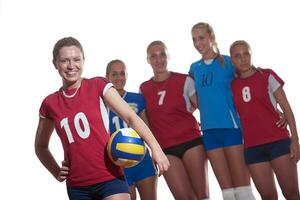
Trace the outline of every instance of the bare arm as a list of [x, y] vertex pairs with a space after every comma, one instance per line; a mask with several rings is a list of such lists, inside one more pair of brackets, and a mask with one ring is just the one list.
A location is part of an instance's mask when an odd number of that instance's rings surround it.
[[67, 167], [65, 162], [62, 163], [62, 167], [59, 166], [53, 156], [48, 147], [49, 145], [50, 138], [54, 129], [54, 122], [48, 119], [40, 117], [39, 122], [36, 133], [35, 144], [35, 152], [37, 156], [42, 163], [48, 170], [57, 180], [61, 182], [65, 180], [69, 170], [69, 168]]
[[288, 101], [284, 91], [282, 87], [279, 87], [274, 93], [274, 95], [283, 112], [287, 122], [288, 123], [291, 134], [291, 142], [292, 140], [291, 147], [291, 158], [296, 162], [298, 161], [300, 157], [299, 146], [299, 140], [297, 132], [296, 124], [293, 112]]
[[194, 112], [198, 107], [198, 101], [195, 87], [195, 83], [193, 79], [191, 77], [187, 77], [184, 87], [185, 88], [184, 91], [185, 94], [183, 95], [188, 97], [191, 104], [190, 112]]
[[198, 108], [198, 102], [196, 93], [195, 93], [191, 96], [190, 97], [190, 101], [194, 108], [193, 112], [194, 111]]
[[137, 131], [140, 136], [144, 139], [151, 149], [153, 159], [156, 163], [159, 169], [160, 174], [167, 170], [169, 166], [169, 162], [158, 143], [154, 137], [150, 130], [140, 117], [139, 118], [136, 114], [120, 96], [117, 91], [113, 88], [111, 88], [104, 94], [104, 99], [107, 105], [113, 110], [128, 124], [135, 130]]
[[285, 118], [284, 113], [279, 109], [277, 109], [277, 113], [279, 114], [280, 118], [276, 123], [277, 126], [283, 128], [281, 129], [286, 129], [288, 124], [286, 119]]

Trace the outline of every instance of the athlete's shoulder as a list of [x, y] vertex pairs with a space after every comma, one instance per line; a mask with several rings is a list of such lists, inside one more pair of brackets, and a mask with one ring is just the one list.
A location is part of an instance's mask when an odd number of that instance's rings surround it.
[[198, 60], [194, 62], [190, 65], [190, 71], [194, 70], [196, 68], [194, 67], [201, 66], [202, 62], [202, 59], [201, 59], [199, 60]]
[[191, 66], [198, 65], [202, 62], [202, 59], [195, 61], [191, 64]]
[[222, 57], [224, 61], [226, 66], [233, 66], [231, 60], [230, 56], [226, 55], [223, 55], [222, 53], [221, 57]]
[[126, 96], [130, 97], [139, 98], [143, 98], [142, 94], [133, 92], [130, 92], [126, 91]]
[[272, 69], [268, 68], [258, 68], [258, 73], [259, 71], [261, 75], [262, 74], [264, 78], [269, 80], [270, 78], [274, 78], [278, 81], [280, 82], [283, 86], [284, 82], [280, 76], [275, 72]]
[[196, 61], [191, 64], [190, 67], [188, 74], [193, 78], [194, 78], [194, 74], [197, 68], [198, 70], [200, 65], [201, 67], [202, 62], [202, 58], [201, 60]]
[[103, 89], [107, 86], [111, 85], [111, 84], [107, 79], [103, 77], [97, 76], [98, 77], [94, 77], [87, 79], [83, 79], [82, 85], [89, 85], [87, 86], [88, 88], [92, 87], [101, 88]]
[[40, 114], [40, 116], [48, 118], [50, 117], [49, 114], [49, 110], [53, 110], [50, 108], [56, 107], [59, 97], [60, 93], [60, 92], [61, 91], [57, 91], [55, 92], [50, 94], [45, 97], [42, 102], [40, 106], [39, 112]]
[[142, 94], [138, 93], [131, 92], [127, 92], [126, 92], [124, 97], [123, 95], [123, 99], [128, 103], [135, 103], [139, 105], [143, 105], [145, 101], [144, 96]]
[[56, 91], [46, 96], [43, 101], [45, 102], [48, 101], [48, 102], [54, 100], [52, 99], [57, 99], [57, 97], [60, 93], [60, 90], [59, 90], [57, 91]]
[[277, 76], [277, 75], [272, 69], [268, 68], [264, 68], [258, 67], [257, 69], [257, 73], [258, 77], [263, 77], [268, 79], [268, 78], [270, 75]]
[[258, 69], [257, 67], [258, 71], [264, 74], [276, 74], [272, 69], [268, 68], [264, 68], [258, 67]]
[[231, 87], [234, 88], [240, 84], [241, 80], [241, 79], [237, 77], [235, 78], [231, 81]]
[[226, 55], [222, 55], [224, 54], [220, 55], [227, 61], [230, 61], [231, 60], [230, 56]]
[[86, 78], [84, 79], [85, 81], [90, 82], [98, 82], [109, 83], [109, 82], [106, 78], [99, 76], [95, 76], [97, 77], [88, 78], [90, 79]]
[[190, 79], [193, 80], [193, 78], [191, 77], [192, 76], [187, 74], [175, 72], [170, 72], [172, 73], [172, 77], [173, 81], [171, 82], [178, 84], [180, 84], [185, 81], [190, 81]]
[[145, 87], [152, 84], [153, 83], [152, 76], [150, 79], [141, 83], [140, 88]]
[[184, 77], [184, 78], [188, 76], [188, 74], [187, 74], [176, 72], [171, 71], [171, 75], [173, 76], [180, 77]]

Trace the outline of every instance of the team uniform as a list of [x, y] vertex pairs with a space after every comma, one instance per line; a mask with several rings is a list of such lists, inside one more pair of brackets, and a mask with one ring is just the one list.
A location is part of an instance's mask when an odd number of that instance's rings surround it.
[[[144, 179], [149, 177], [156, 176], [156, 170], [152, 160], [148, 149], [147, 148], [146, 153], [146, 154], [143, 160], [138, 164], [132, 167], [128, 168], [124, 168], [124, 172], [126, 180], [129, 186], [135, 185], [138, 182]], [[140, 114], [145, 108], [145, 103], [144, 99], [142, 95], [137, 93], [125, 92], [125, 93], [122, 97], [134, 111], [138, 114]], [[128, 126], [125, 121], [113, 112], [109, 110], [109, 126], [110, 132], [111, 134], [115, 132], [117, 130], [121, 128], [125, 128], [128, 127]]]
[[247, 164], [269, 161], [281, 155], [289, 153], [290, 136], [288, 130], [277, 127], [276, 123], [280, 118], [280, 117], [277, 111], [277, 103], [273, 93], [280, 87], [285, 84], [279, 76], [276, 73], [269, 69], [261, 69], [251, 76], [243, 79], [237, 78], [232, 82], [232, 89], [234, 98], [234, 102], [241, 120], [244, 138], [245, 150], [245, 156]]
[[224, 59], [224, 66], [221, 65], [218, 56], [210, 61], [205, 61], [202, 59], [192, 64], [189, 71], [189, 75], [194, 79], [198, 98], [198, 106], [200, 110], [201, 127], [203, 132], [203, 140], [205, 149], [208, 150], [242, 144], [242, 134], [240, 128], [240, 122], [233, 103], [232, 95], [230, 86], [231, 82], [234, 77], [234, 69], [228, 56], [221, 55]]
[[55, 93], [51, 94], [44, 99], [40, 108], [40, 117], [49, 119], [54, 121], [55, 129], [62, 142], [64, 153], [64, 160], [68, 163], [69, 173], [66, 180], [70, 199], [76, 198], [72, 191], [89, 189], [89, 186], [94, 187], [102, 183], [120, 181], [118, 191], [110, 191], [103, 196], [110, 195], [116, 193], [128, 192], [128, 186], [122, 179], [123, 175], [121, 169], [112, 163], [108, 157], [106, 150], [106, 145], [109, 139], [108, 128], [108, 120], [107, 111], [103, 102], [103, 96], [112, 85], [106, 79], [98, 77], [99, 78], [83, 79], [79, 88], [65, 91], [61, 89]]
[[178, 73], [170, 72], [171, 74], [167, 80], [161, 82], [157, 82], [151, 79], [141, 84], [140, 91], [144, 96], [146, 104], [146, 110], [151, 130], [165, 153], [177, 156], [181, 158], [187, 150], [202, 143], [199, 124], [198, 123], [192, 114], [193, 108], [189, 98], [195, 93], [194, 82], [188, 75]]

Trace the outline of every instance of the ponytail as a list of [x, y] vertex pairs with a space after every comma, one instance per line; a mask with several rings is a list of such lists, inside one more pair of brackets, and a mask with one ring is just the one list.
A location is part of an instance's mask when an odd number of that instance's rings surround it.
[[225, 65], [225, 60], [223, 56], [221, 54], [218, 47], [217, 46], [216, 42], [214, 46], [214, 47], [217, 54], [217, 56], [216, 56], [218, 59], [222, 67], [226, 66]]

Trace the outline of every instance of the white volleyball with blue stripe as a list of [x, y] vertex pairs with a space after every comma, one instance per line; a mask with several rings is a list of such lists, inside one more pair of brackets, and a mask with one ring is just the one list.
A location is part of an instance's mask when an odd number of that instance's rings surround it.
[[138, 135], [136, 131], [131, 128], [123, 128], [118, 130], [111, 135], [107, 146], [108, 154], [110, 158], [116, 165], [127, 168], [130, 167], [137, 165], [144, 157], [146, 152], [146, 149], [145, 144], [142, 138]]

